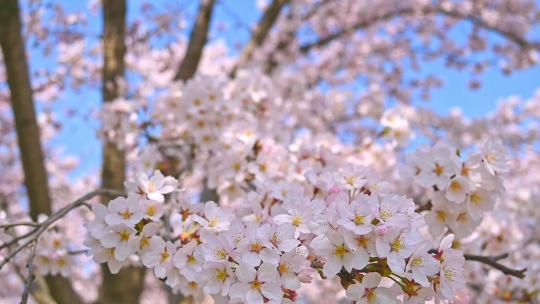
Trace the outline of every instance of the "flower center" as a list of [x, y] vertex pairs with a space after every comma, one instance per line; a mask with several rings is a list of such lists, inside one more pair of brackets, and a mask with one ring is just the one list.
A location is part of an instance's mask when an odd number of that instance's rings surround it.
[[367, 248], [367, 247], [369, 243], [369, 239], [364, 236], [357, 236], [356, 239], [357, 243], [360, 247]]
[[217, 269], [214, 274], [214, 278], [217, 280], [224, 282], [228, 277], [227, 271], [224, 269]]
[[208, 226], [213, 228], [218, 226], [217, 225], [221, 222], [220, 221], [218, 218], [215, 217], [211, 218], [209, 220]]
[[157, 208], [155, 204], [153, 204], [148, 207], [146, 212], [148, 216], [154, 216], [156, 214], [157, 210]]
[[337, 257], [343, 258], [345, 254], [349, 252], [344, 243], [340, 245], [335, 247], [334, 251], [334, 255], [339, 256]]
[[170, 253], [168, 252], [166, 248], [165, 247], [164, 251], [162, 251], [160, 255], [161, 259], [161, 263], [165, 263], [169, 258], [170, 257]]
[[225, 259], [227, 255], [226, 251], [222, 248], [217, 248], [215, 251], [215, 256], [220, 259]]
[[251, 243], [251, 251], [259, 253], [263, 247], [263, 245], [258, 241], [256, 241]]
[[147, 246], [149, 245], [149, 237], [147, 236], [143, 236], [142, 238], [141, 236], [140, 244], [140, 248], [143, 249]]
[[436, 215], [437, 219], [438, 219], [443, 222], [446, 221], [447, 216], [446, 212], [442, 211], [436, 211]]
[[121, 230], [119, 234], [120, 238], [121, 239], [119, 240], [124, 242], [129, 240], [130, 234], [128, 230], [122, 230], [122, 232]]
[[260, 289], [262, 287], [262, 283], [260, 281], [256, 280], [252, 282], [251, 283], [251, 288], [259, 290], [257, 289]]
[[195, 264], [197, 262], [196, 258], [192, 255], [188, 255], [187, 258], [187, 263], [190, 264]]
[[364, 216], [360, 215], [361, 214], [356, 214], [354, 217], [353, 222], [357, 225], [362, 225], [364, 222]]
[[281, 263], [278, 266], [278, 272], [281, 274], [288, 272], [289, 268], [287, 264]]
[[449, 189], [450, 188], [451, 191], [456, 192], [460, 191], [462, 188], [462, 186], [458, 181], [454, 180], [450, 183]]
[[380, 219], [384, 220], [385, 221], [389, 219], [392, 215], [393, 214], [389, 211], [385, 209], [381, 209], [380, 212]]
[[130, 219], [133, 214], [133, 213], [128, 210], [126, 210], [122, 212], [121, 211], [120, 216], [124, 219]]
[[421, 257], [416, 257], [414, 258], [413, 258], [411, 262], [411, 266], [416, 267], [421, 266], [423, 263], [423, 258]]
[[292, 221], [292, 225], [297, 226], [301, 225], [302, 223], [302, 217], [300, 216], [293, 216]]
[[470, 201], [475, 204], [479, 204], [481, 201], [481, 197], [477, 192], [473, 192], [470, 196]]
[[395, 252], [400, 251], [402, 249], [403, 245], [403, 243], [401, 239], [395, 239], [395, 240], [391, 242], [391, 250]]
[[444, 172], [444, 167], [440, 166], [437, 162], [435, 165], [435, 166], [434, 170], [433, 170], [436, 175], [439, 176], [443, 174]]

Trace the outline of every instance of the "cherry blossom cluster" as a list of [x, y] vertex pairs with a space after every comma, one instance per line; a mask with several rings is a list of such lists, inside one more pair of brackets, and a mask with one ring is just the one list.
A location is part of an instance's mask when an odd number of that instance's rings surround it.
[[70, 246], [70, 240], [60, 233], [53, 230], [49, 230], [42, 235], [39, 239], [36, 246], [35, 261], [34, 261], [36, 272], [43, 275], [49, 274], [54, 275], [60, 274], [65, 277], [69, 277], [72, 273], [73, 266], [75, 265], [75, 258], [70, 252], [69, 248]]
[[461, 252], [452, 248], [453, 235], [446, 236], [437, 248], [429, 239], [422, 236], [421, 230], [425, 225], [412, 200], [393, 194], [367, 182], [366, 174], [361, 168], [352, 167], [339, 171], [324, 171], [317, 177], [326, 181], [327, 188], [318, 188], [311, 194], [299, 183], [280, 181], [266, 189], [261, 188], [246, 195], [243, 208], [230, 208], [219, 206], [214, 202], [195, 203], [185, 198], [173, 177], [164, 177], [158, 170], [150, 177], [139, 175], [136, 182], [127, 184], [128, 196], [115, 198], [106, 205], [95, 205], [92, 210], [96, 218], [88, 224], [89, 237], [86, 242], [95, 261], [108, 264], [110, 271], [116, 273], [125, 265], [140, 262], [168, 285], [184, 294], [198, 296], [209, 293], [216, 301], [254, 303], [278, 303], [296, 300], [301, 283], [310, 283], [316, 275], [328, 280], [338, 276], [350, 299], [359, 303], [406, 301], [410, 303], [419, 303], [434, 297], [452, 299], [455, 292], [464, 286], [463, 270], [464, 258]]
[[488, 140], [481, 144], [479, 151], [472, 154], [465, 160], [460, 159], [461, 152], [443, 144], [439, 144], [432, 148], [421, 149], [409, 156], [407, 164], [401, 171], [403, 178], [414, 178], [415, 183], [433, 190], [429, 193], [431, 209], [426, 216], [426, 221], [430, 228], [431, 233], [435, 236], [440, 236], [447, 228], [459, 238], [467, 237], [480, 225], [484, 213], [493, 210], [495, 204], [504, 192], [501, 174], [508, 171], [508, 162], [505, 149], [501, 142], [496, 140]]

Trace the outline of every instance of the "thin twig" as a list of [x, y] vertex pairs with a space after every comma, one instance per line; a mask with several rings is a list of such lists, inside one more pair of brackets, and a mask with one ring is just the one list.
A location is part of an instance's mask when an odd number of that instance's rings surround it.
[[89, 252], [89, 250], [87, 249], [80, 249], [78, 250], [71, 250], [67, 252], [70, 255], [74, 255], [85, 254]]
[[[117, 196], [125, 194], [117, 190], [105, 189], [99, 189], [94, 191], [93, 191], [86, 194], [52, 214], [29, 233], [25, 234], [23, 238], [18, 237], [17, 240], [28, 238], [25, 242], [20, 245], [4, 259], [0, 265], [0, 270], [12, 259], [21, 251], [39, 238], [40, 235], [47, 230], [47, 228], [63, 217], [72, 210], [77, 208], [81, 206], [87, 206], [86, 201], [96, 196], [101, 195], [113, 195]], [[4, 248], [5, 244], [0, 249]], [[8, 243], [9, 245], [12, 241]]]
[[0, 229], [4, 229], [6, 230], [14, 227], [21, 226], [27, 226], [36, 227], [40, 224], [32, 222], [19, 222], [21, 223], [16, 223], [0, 225]]
[[33, 263], [35, 256], [37, 246], [37, 242], [38, 241], [34, 240], [31, 246], [30, 256], [27, 263], [28, 273], [27, 277], [24, 291], [21, 298], [21, 304], [25, 304], [27, 303], [31, 285], [34, 280], [33, 267]]

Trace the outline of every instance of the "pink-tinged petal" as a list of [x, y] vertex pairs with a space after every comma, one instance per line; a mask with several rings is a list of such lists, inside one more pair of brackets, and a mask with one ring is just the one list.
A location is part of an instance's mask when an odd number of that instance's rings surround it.
[[123, 263], [114, 259], [110, 259], [107, 264], [111, 273], [113, 274], [117, 274], [120, 270], [123, 265]]
[[167, 194], [172, 192], [173, 190], [174, 192], [174, 187], [170, 185], [165, 185], [167, 186], [163, 186], [160, 190], [161, 193], [163, 194]]
[[357, 300], [361, 299], [364, 295], [365, 293], [365, 289], [363, 285], [364, 284], [354, 284], [350, 285], [346, 292], [347, 297], [353, 300]]
[[278, 225], [286, 223], [290, 223], [292, 222], [292, 218], [290, 215], [286, 214], [282, 214], [275, 216], [273, 219], [274, 223], [278, 224]]
[[268, 263], [273, 265], [277, 265], [279, 262], [280, 255], [274, 250], [267, 248], [263, 248], [259, 254], [259, 255], [261, 259], [264, 263]]
[[258, 272], [258, 277], [259, 281], [264, 282], [275, 282], [279, 281], [279, 274], [275, 265], [273, 265], [266, 263], [264, 263], [259, 267]]
[[123, 223], [124, 221], [120, 216], [119, 214], [115, 213], [110, 213], [105, 216], [105, 222], [109, 225], [115, 225]]
[[101, 240], [101, 244], [106, 248], [111, 248], [115, 246], [119, 243], [120, 239], [120, 236], [116, 233], [107, 233]]
[[252, 267], [256, 267], [260, 265], [261, 261], [261, 257], [257, 253], [253, 252], [247, 252], [242, 255], [242, 262], [243, 262]]
[[252, 267], [245, 265], [241, 265], [237, 268], [236, 273], [236, 275], [239, 281], [242, 282], [251, 282], [255, 280], [257, 274], [256, 270]]
[[288, 252], [296, 248], [300, 243], [298, 240], [294, 239], [288, 239], [283, 241], [279, 244], [279, 248], [278, 249], [285, 252]]
[[282, 280], [284, 287], [290, 289], [295, 290], [300, 288], [300, 281], [296, 275], [288, 273], [282, 275]]
[[191, 219], [201, 225], [205, 227], [208, 226], [209, 222], [204, 218], [198, 215], [194, 214], [190, 216]]
[[152, 192], [147, 195], [148, 199], [154, 201], [161, 203], [164, 201], [164, 196], [160, 193], [156, 192]]
[[382, 278], [380, 274], [375, 272], [369, 272], [371, 273], [367, 273], [362, 280], [362, 285], [366, 287], [367, 288], [373, 288], [377, 287], [380, 283], [381, 279]]
[[331, 256], [325, 263], [323, 267], [323, 273], [326, 277], [331, 278], [332, 278], [341, 270], [342, 266], [341, 260], [334, 256]]
[[246, 294], [245, 296], [247, 303], [259, 304], [263, 304], [264, 302], [263, 297], [259, 291], [260, 290], [253, 289], [249, 289]]
[[413, 270], [412, 276], [413, 276], [414, 281], [425, 287], [429, 287], [430, 285], [430, 284], [426, 276], [420, 269], [415, 269], [417, 270]]
[[158, 266], [154, 268], [154, 273], [156, 276], [156, 277], [161, 279], [166, 277], [166, 268], [161, 266]]
[[142, 262], [146, 267], [151, 268], [152, 268], [159, 264], [160, 259], [157, 253], [153, 252], [154, 251], [149, 251], [142, 255]]
[[280, 285], [279, 284], [271, 283], [266, 283], [261, 287], [261, 291], [264, 296], [269, 299], [277, 301], [281, 300], [283, 296], [283, 292]]
[[402, 257], [401, 259], [397, 254], [391, 254], [387, 259], [388, 264], [390, 268], [393, 272], [397, 274], [401, 274], [404, 272], [405, 266], [405, 261]]
[[244, 299], [245, 296], [250, 289], [250, 285], [246, 283], [236, 283], [231, 286], [231, 287], [229, 291], [229, 296], [233, 299]]
[[210, 280], [205, 284], [204, 288], [204, 292], [208, 294], [215, 294], [219, 292], [221, 288], [221, 283], [218, 281], [214, 280]]

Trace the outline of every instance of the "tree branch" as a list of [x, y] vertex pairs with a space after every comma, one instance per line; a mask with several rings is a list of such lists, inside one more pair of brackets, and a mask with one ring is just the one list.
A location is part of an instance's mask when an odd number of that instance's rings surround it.
[[266, 39], [270, 31], [278, 17], [282, 9], [290, 0], [275, 0], [267, 6], [263, 15], [259, 21], [251, 37], [249, 42], [243, 50], [240, 56], [238, 61], [230, 72], [230, 76], [234, 77], [238, 68], [240, 67], [251, 59], [256, 48], [260, 47]]
[[27, 264], [28, 272], [24, 291], [21, 298], [21, 304], [26, 304], [28, 301], [28, 297], [30, 290], [31, 285], [34, 280], [33, 267], [33, 263], [35, 256], [36, 251], [37, 243], [38, 242], [34, 241], [31, 246], [32, 246], [29, 259]]
[[203, 49], [206, 44], [213, 8], [216, 0], [201, 0], [198, 15], [194, 26], [191, 33], [186, 53], [174, 78], [174, 80], [178, 80], [185, 81], [191, 78], [196, 72], [202, 55]]
[[0, 270], [21, 251], [33, 243], [52, 225], [71, 211], [81, 206], [86, 206], [86, 202], [92, 198], [99, 195], [123, 195], [123, 193], [116, 190], [108, 189], [99, 189], [88, 193], [71, 203], [65, 206], [49, 216], [46, 220], [40, 223], [36, 223], [36, 227], [28, 233], [25, 234], [21, 237], [15, 238], [15, 243], [13, 240], [1, 246], [0, 245], [0, 250], [11, 246], [21, 240], [25, 239], [27, 240], [20, 245], [6, 257], [5, 257], [0, 265]]
[[429, 14], [438, 14], [458, 19], [462, 19], [470, 22], [473, 24], [492, 32], [494, 32], [508, 39], [523, 48], [540, 49], [540, 42], [530, 42], [527, 39], [516, 34], [489, 24], [477, 16], [464, 14], [454, 10], [449, 10], [438, 6], [434, 7], [429, 6], [423, 9], [404, 8], [382, 14], [368, 20], [361, 20], [349, 28], [340, 30], [334, 33], [315, 41], [304, 44], [299, 49], [301, 53], [307, 53], [312, 49], [322, 47], [337, 39], [353, 33], [359, 29], [366, 28], [380, 22], [389, 20], [397, 17], [418, 14], [428, 15]]
[[510, 275], [521, 279], [525, 277], [525, 273], [527, 270], [527, 268], [519, 269], [513, 269], [499, 263], [498, 261], [507, 257], [508, 257], [508, 253], [497, 256], [482, 256], [478, 255], [464, 254], [465, 259], [471, 261], [475, 261], [480, 262], [496, 269], [507, 275]]

